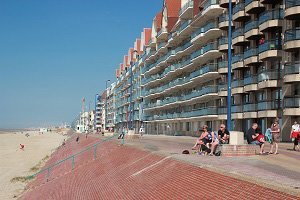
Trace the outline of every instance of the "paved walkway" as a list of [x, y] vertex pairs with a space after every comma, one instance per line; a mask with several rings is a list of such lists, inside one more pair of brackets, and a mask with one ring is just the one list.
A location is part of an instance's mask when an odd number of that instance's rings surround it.
[[[158, 136], [145, 135], [142, 139], [128, 140], [126, 144], [137, 148], [144, 149], [166, 156], [172, 155], [172, 158], [181, 161], [203, 168], [229, 176], [245, 180], [271, 188], [275, 188], [280, 191], [287, 192], [296, 195], [300, 195], [300, 152], [291, 151], [293, 144], [291, 143], [279, 143], [279, 155], [274, 155], [230, 157], [224, 157], [189, 155], [185, 155], [181, 154], [183, 150], [187, 149], [190, 150], [196, 139], [192, 137], [178, 136], [179, 137], [158, 135]], [[264, 150], [269, 151], [271, 145], [267, 144]]]
[[[21, 199], [165, 199], [256, 199], [300, 199], [299, 190], [288, 188], [292, 185], [300, 186], [295, 168], [298, 163], [296, 152], [286, 152], [292, 155], [288, 157], [283, 155], [285, 152], [275, 157], [268, 156], [256, 156], [240, 158], [199, 156], [195, 155], [184, 155], [180, 154], [183, 149], [188, 149], [195, 138], [183, 137], [151, 136], [147, 136], [140, 140], [127, 140], [124, 146], [120, 146], [120, 141], [116, 140], [104, 143], [96, 149], [97, 159], [93, 160], [92, 151], [77, 159], [75, 169], [70, 171], [70, 166], [65, 166], [52, 172], [48, 182], [43, 178], [38, 178], [31, 183]], [[259, 171], [254, 175], [268, 182], [277, 182], [281, 180], [286, 185], [272, 189], [270, 185], [261, 186], [261, 182], [255, 183], [253, 175], [249, 174], [252, 170]], [[86, 142], [86, 147], [92, 142], [100, 141], [98, 137], [91, 137]], [[75, 143], [69, 143], [70, 152], [74, 152], [73, 147], [79, 150]], [[57, 151], [57, 158], [62, 158], [58, 155], [65, 155], [64, 151]], [[285, 161], [289, 167], [281, 168], [281, 162]], [[83, 141], [80, 146], [84, 147]], [[293, 178], [290, 173], [294, 174]], [[292, 165], [289, 161], [293, 161]], [[286, 169], [286, 173], [282, 172]]]

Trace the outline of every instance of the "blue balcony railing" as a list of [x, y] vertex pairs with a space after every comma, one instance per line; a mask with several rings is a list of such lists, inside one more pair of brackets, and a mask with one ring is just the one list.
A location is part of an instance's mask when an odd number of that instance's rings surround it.
[[256, 20], [251, 21], [253, 20], [250, 21], [245, 24], [245, 30], [243, 31], [247, 32], [253, 29], [257, 29], [258, 27], [258, 21]]
[[300, 97], [285, 97], [284, 100], [284, 108], [300, 108]]
[[275, 10], [266, 11], [260, 14], [259, 19], [259, 25], [260, 25], [265, 22], [271, 20], [278, 20], [283, 19], [284, 15], [284, 13], [283, 9], [273, 9]]
[[228, 43], [228, 37], [222, 37], [221, 38], [220, 37], [218, 41], [219, 45], [229, 44]]
[[229, 15], [227, 13], [223, 13], [223, 14], [219, 16], [218, 21], [219, 23], [224, 22], [229, 20]]
[[243, 36], [244, 34], [244, 28], [240, 27], [240, 28], [235, 29], [232, 34], [232, 37], [233, 39], [239, 36]]
[[282, 48], [282, 42], [279, 40], [267, 40], [269, 41], [265, 41], [263, 44], [259, 45], [258, 52], [261, 53], [262, 53], [269, 50], [281, 50]]
[[244, 3], [240, 3], [236, 4], [233, 8], [233, 15], [240, 11], [244, 11], [245, 6]]
[[232, 82], [231, 86], [232, 88], [243, 87], [244, 83], [244, 81], [242, 80], [235, 80], [233, 81]]
[[300, 1], [298, 0], [285, 0], [285, 8], [287, 9], [291, 7], [300, 6]]
[[246, 112], [256, 112], [257, 110], [257, 104], [253, 103], [246, 103], [248, 104], [244, 104], [243, 107], [243, 111]]
[[261, 72], [258, 75], [258, 82], [273, 80], [278, 80], [282, 78], [282, 74], [281, 71], [269, 70]]
[[179, 15], [181, 15], [189, 8], [193, 8], [194, 4], [194, 1], [193, 0], [189, 0], [181, 9], [179, 12]]
[[253, 84], [257, 84], [258, 80], [256, 75], [252, 75], [248, 77], [245, 77], [244, 80], [244, 86]]
[[285, 31], [285, 36], [284, 38], [285, 42], [290, 41], [296, 40], [300, 40], [300, 28], [293, 28], [295, 29], [290, 29]]
[[244, 59], [245, 59], [249, 58], [253, 56], [257, 56], [258, 54], [258, 48], [251, 48], [253, 49], [249, 49], [244, 52]]
[[300, 74], [300, 62], [297, 62], [293, 63], [286, 63], [284, 67], [284, 73], [285, 75], [292, 74]]
[[277, 110], [281, 108], [282, 108], [282, 104], [281, 100], [277, 99], [273, 99], [275, 100], [265, 100], [260, 102], [259, 101], [257, 105], [257, 109], [258, 111], [271, 110]]
[[208, 0], [204, 3], [203, 7], [203, 11], [204, 11], [208, 8], [213, 5], [219, 5], [219, 0]]
[[232, 60], [232, 64], [239, 62], [243, 62], [244, 58], [244, 55], [242, 54], [236, 54], [238, 55], [233, 55]]
[[231, 108], [232, 113], [242, 113], [243, 111], [243, 106], [241, 105], [232, 105]]

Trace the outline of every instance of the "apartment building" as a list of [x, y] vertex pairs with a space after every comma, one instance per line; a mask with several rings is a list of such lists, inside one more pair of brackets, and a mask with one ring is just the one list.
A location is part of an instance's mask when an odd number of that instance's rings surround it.
[[122, 127], [127, 127], [131, 130], [138, 132], [139, 127], [142, 125], [143, 111], [143, 92], [141, 86], [141, 69], [144, 65], [144, 61], [146, 57], [147, 53], [145, 51], [148, 46], [151, 33], [151, 28], [145, 28], [141, 34], [141, 38], [136, 39], [133, 45], [133, 47], [128, 49], [128, 54], [124, 56], [123, 61], [117, 69], [116, 74], [117, 79], [115, 87], [115, 115], [116, 119], [115, 123], [116, 131], [122, 130]]
[[104, 113], [105, 107], [104, 109], [105, 97], [106, 97], [105, 92], [100, 95], [96, 95], [95, 98], [96, 102], [95, 119], [95, 130], [99, 130], [99, 131], [104, 129], [104, 118], [103, 120]]
[[148, 134], [194, 135], [201, 125], [206, 124], [213, 129], [217, 129], [220, 123], [226, 123], [227, 115], [227, 93], [228, 61], [228, 26], [232, 24], [232, 75], [233, 79], [231, 83], [232, 103], [232, 128], [236, 131], [246, 131], [253, 122], [258, 122], [263, 132], [271, 125], [274, 119], [278, 117], [282, 128], [282, 140], [288, 140], [290, 129], [292, 122], [299, 119], [300, 112], [299, 59], [300, 37], [300, 1], [292, 0], [232, 0], [232, 22], [229, 22], [228, 10], [229, 0], [165, 0], [161, 11], [155, 15], [150, 33], [149, 41], [144, 37], [138, 53], [134, 54], [136, 48], [131, 49], [120, 66], [116, 87], [117, 95], [117, 124], [128, 124], [128, 117], [136, 120], [135, 127], [143, 123]]
[[107, 109], [106, 120], [105, 126], [106, 130], [110, 130], [113, 131], [115, 126], [115, 89], [116, 83], [112, 83], [108, 89], [107, 87], [107, 93], [106, 102], [104, 102]]

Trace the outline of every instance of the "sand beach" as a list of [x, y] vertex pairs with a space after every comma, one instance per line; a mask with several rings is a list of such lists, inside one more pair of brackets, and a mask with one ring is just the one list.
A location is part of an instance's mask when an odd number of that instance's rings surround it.
[[[12, 179], [18, 177], [23, 177], [34, 174], [34, 167], [36, 171], [43, 164], [42, 160], [47, 160], [57, 147], [61, 145], [63, 140], [67, 139], [66, 132], [58, 132], [54, 131], [41, 134], [39, 131], [10, 132], [9, 132], [0, 131], [0, 156], [1, 160], [0, 165], [0, 200], [15, 199], [24, 189], [27, 183], [16, 181], [18, 182], [11, 182]], [[20, 144], [24, 144], [25, 146], [24, 150], [20, 150]], [[27, 138], [26, 134], [30, 134]]]

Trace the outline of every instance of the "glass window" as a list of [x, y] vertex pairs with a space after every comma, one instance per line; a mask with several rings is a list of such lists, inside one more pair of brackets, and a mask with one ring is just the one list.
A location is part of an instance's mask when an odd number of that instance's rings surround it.
[[250, 103], [250, 94], [245, 94], [244, 97], [244, 103]]

